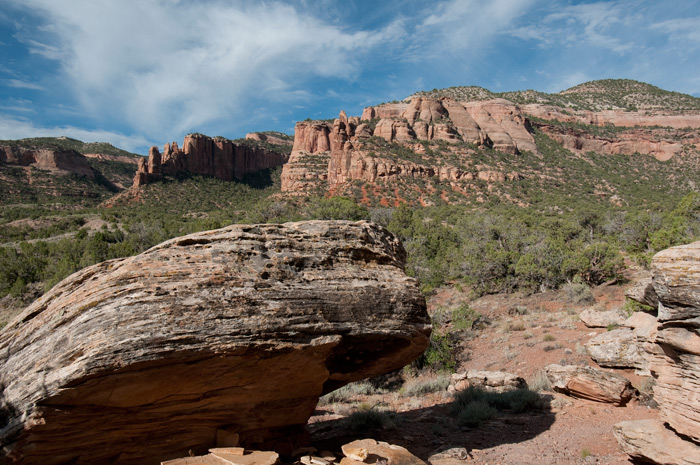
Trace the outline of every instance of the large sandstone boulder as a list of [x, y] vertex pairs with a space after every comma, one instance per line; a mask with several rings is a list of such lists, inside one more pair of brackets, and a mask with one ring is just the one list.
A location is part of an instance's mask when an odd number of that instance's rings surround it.
[[590, 367], [583, 367], [571, 365], [564, 366], [556, 364], [545, 366], [545, 372], [554, 390], [563, 393], [576, 397], [604, 403], [611, 403], [622, 406], [626, 404], [633, 396], [635, 391], [632, 387], [630, 381], [618, 374], [610, 373]]
[[319, 396], [352, 381], [396, 370], [417, 357], [427, 347], [430, 329], [425, 302], [414, 281], [403, 274], [405, 252], [398, 240], [384, 229], [367, 222], [310, 222], [275, 225], [236, 225], [172, 239], [134, 257], [108, 261], [80, 271], [67, 278], [24, 311], [0, 333], [0, 350], [3, 362], [0, 378], [2, 420], [0, 434], [5, 460], [26, 464], [151, 463], [188, 455], [189, 450], [199, 454], [216, 445], [216, 438], [239, 438], [243, 446], [269, 445], [280, 450], [289, 446], [289, 425], [304, 425], [314, 409]]
[[627, 328], [620, 328], [597, 335], [588, 341], [585, 346], [592, 359], [599, 365], [603, 367], [616, 368], [636, 368], [640, 370], [645, 370], [648, 365], [642, 344], [637, 338], [633, 329]]

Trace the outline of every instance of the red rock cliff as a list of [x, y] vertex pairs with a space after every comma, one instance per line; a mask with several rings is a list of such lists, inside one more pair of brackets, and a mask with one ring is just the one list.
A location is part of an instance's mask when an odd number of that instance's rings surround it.
[[264, 169], [277, 167], [285, 163], [289, 159], [287, 155], [264, 147], [250, 144], [240, 144], [224, 138], [212, 138], [199, 134], [191, 134], [185, 137], [182, 150], [175, 142], [165, 145], [162, 155], [156, 147], [150, 147], [148, 159], [140, 160], [138, 170], [134, 180], [134, 187], [138, 187], [147, 183], [161, 179], [164, 175], [172, 176], [186, 172], [211, 176], [228, 181], [235, 179], [241, 179], [245, 174]]
[[85, 156], [76, 151], [72, 150], [33, 148], [27, 148], [7, 145], [5, 146], [0, 146], [0, 163], [23, 166], [30, 166], [37, 169], [50, 171], [59, 174], [66, 174], [73, 173], [94, 179], [95, 175], [89, 165]]

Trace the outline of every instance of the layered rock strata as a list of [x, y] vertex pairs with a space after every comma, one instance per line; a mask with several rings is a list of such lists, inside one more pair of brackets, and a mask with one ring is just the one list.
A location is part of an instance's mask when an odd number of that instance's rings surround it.
[[34, 149], [8, 145], [6, 146], [0, 146], [0, 164], [6, 164], [31, 167], [42, 170], [50, 171], [56, 174], [68, 174], [72, 173], [87, 177], [91, 179], [95, 179], [95, 174], [89, 165], [85, 156], [74, 150], [52, 149], [44, 149], [38, 148]]
[[[655, 378], [654, 399], [659, 404], [660, 420], [668, 426], [663, 432], [686, 442], [688, 447], [700, 456], [700, 242], [669, 248], [654, 256], [651, 264], [653, 295], [647, 285], [632, 293], [644, 304], [658, 302], [658, 314], [655, 324], [639, 323], [640, 328], [647, 326], [647, 342], [644, 346], [651, 374]], [[657, 435], [653, 430], [646, 434], [619, 434], [618, 439], [626, 451], [640, 448], [646, 437]], [[641, 424], [619, 426], [620, 431], [638, 431], [646, 426]]]
[[590, 367], [583, 367], [572, 365], [563, 366], [556, 364], [545, 366], [545, 372], [554, 390], [576, 397], [599, 402], [615, 404], [621, 406], [626, 404], [633, 396], [635, 392], [629, 380], [617, 374], [607, 372]]
[[176, 142], [164, 146], [162, 155], [157, 147], [151, 147], [148, 158], [139, 160], [138, 170], [133, 181], [133, 186], [137, 188], [145, 184], [162, 179], [163, 176], [174, 176], [181, 173], [188, 173], [205, 175], [228, 181], [242, 178], [245, 174], [265, 169], [278, 167], [288, 161], [288, 155], [260, 146], [249, 144], [239, 144], [225, 138], [212, 138], [199, 134], [191, 134], [185, 137], [181, 150]]
[[150, 463], [204, 452], [220, 438], [234, 438], [249, 447], [269, 445], [279, 450], [290, 447], [289, 428], [305, 424], [321, 395], [353, 381], [398, 369], [418, 356], [428, 346], [430, 326], [424, 300], [414, 280], [403, 273], [406, 254], [399, 241], [384, 229], [367, 222], [310, 222], [275, 225], [237, 225], [169, 240], [137, 256], [94, 265], [69, 276], [32, 305], [0, 332], [2, 421], [0, 435], [5, 461], [27, 464], [99, 463], [132, 464]]
[[379, 180], [395, 180], [401, 177], [447, 180], [452, 182], [479, 179], [489, 182], [499, 182], [521, 179], [521, 174], [484, 169], [467, 170], [447, 164], [434, 167], [434, 160], [419, 161], [399, 160], [375, 153], [374, 145], [366, 142], [372, 137], [381, 138], [387, 142], [399, 144], [417, 155], [425, 151], [421, 141], [468, 142], [476, 146], [487, 147], [515, 155], [524, 150], [537, 152], [530, 124], [516, 105], [503, 99], [486, 102], [459, 102], [445, 98], [437, 100], [424, 97], [413, 97], [410, 103], [389, 104], [365, 108], [361, 118], [347, 116], [343, 111], [332, 123], [327, 121], [306, 121], [297, 123], [292, 153], [282, 172], [282, 191], [292, 193], [305, 191], [321, 184], [331, 190], [352, 181], [361, 180], [373, 183]]

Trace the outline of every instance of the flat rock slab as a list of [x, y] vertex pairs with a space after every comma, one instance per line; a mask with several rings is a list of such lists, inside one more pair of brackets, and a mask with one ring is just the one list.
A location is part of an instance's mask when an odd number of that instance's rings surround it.
[[409, 452], [406, 448], [384, 442], [379, 442], [373, 439], [363, 439], [341, 446], [345, 457], [340, 461], [340, 465], [354, 465], [365, 464], [388, 465], [427, 465], [425, 462]]
[[665, 427], [662, 422], [654, 419], [626, 421], [615, 424], [613, 432], [624, 452], [634, 459], [661, 465], [700, 465], [700, 445], [682, 439], [671, 430]]
[[356, 380], [396, 370], [420, 355], [429, 343], [430, 319], [415, 280], [404, 275], [405, 252], [399, 241], [385, 229], [368, 222], [314, 221], [276, 225], [237, 225], [169, 240], [135, 257], [108, 261], [82, 270], [65, 279], [28, 308], [0, 333], [0, 400], [0, 439], [8, 459], [25, 463], [59, 464], [70, 463], [144, 464], [201, 453], [216, 445], [217, 430], [239, 435], [241, 444], [252, 449], [294, 449], [290, 429], [305, 424], [321, 395]]
[[583, 367], [571, 365], [565, 366], [554, 364], [545, 367], [545, 372], [554, 390], [576, 397], [594, 401], [619, 405], [624, 405], [631, 399], [635, 392], [629, 380], [618, 374], [610, 373], [590, 367]]

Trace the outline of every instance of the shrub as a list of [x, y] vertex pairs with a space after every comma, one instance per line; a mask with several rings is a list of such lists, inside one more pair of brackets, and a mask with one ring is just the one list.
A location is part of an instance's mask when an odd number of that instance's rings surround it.
[[474, 323], [481, 315], [466, 304], [462, 304], [457, 308], [452, 311], [452, 329], [458, 331], [467, 330], [471, 330]]
[[566, 296], [567, 301], [574, 304], [581, 304], [592, 303], [596, 301], [591, 290], [589, 286], [582, 282], [573, 282], [565, 285], [564, 289]]
[[319, 405], [323, 405], [340, 402], [346, 402], [358, 395], [370, 395], [375, 393], [378, 391], [369, 382], [355, 382], [354, 383], [350, 383], [323, 396], [319, 400]]
[[478, 426], [485, 421], [494, 417], [498, 411], [510, 411], [516, 413], [521, 413], [539, 408], [541, 401], [539, 394], [528, 389], [518, 389], [501, 393], [487, 392], [474, 387], [470, 387], [456, 394], [452, 407], [453, 413], [460, 425], [472, 427]]
[[370, 408], [371, 409], [362, 410], [354, 412], [344, 419], [349, 430], [356, 432], [364, 432], [388, 428], [394, 426], [392, 415], [388, 412], [375, 410]]
[[407, 382], [401, 390], [400, 392], [402, 396], [408, 397], [413, 396], [418, 396], [430, 393], [446, 391], [450, 383], [450, 377], [445, 374], [437, 374], [437, 375], [422, 379], [417, 379]]
[[545, 372], [543, 370], [539, 370], [535, 372], [531, 379], [528, 380], [528, 387], [532, 390], [536, 392], [547, 391], [551, 391], [551, 383]]
[[418, 369], [426, 369], [435, 372], [443, 371], [452, 373], [456, 370], [457, 362], [455, 355], [456, 347], [453, 338], [450, 334], [441, 334], [435, 330], [431, 335], [429, 345], [425, 352], [417, 359], [411, 365]]

